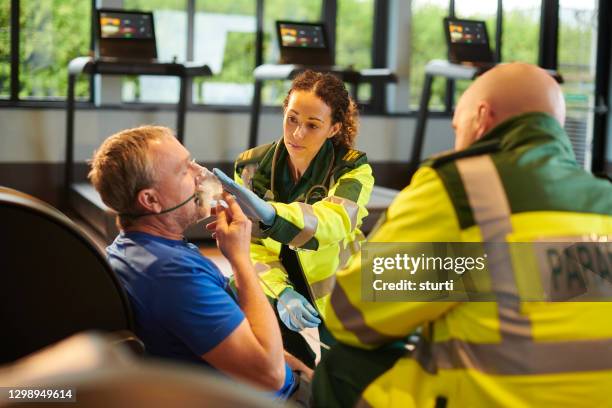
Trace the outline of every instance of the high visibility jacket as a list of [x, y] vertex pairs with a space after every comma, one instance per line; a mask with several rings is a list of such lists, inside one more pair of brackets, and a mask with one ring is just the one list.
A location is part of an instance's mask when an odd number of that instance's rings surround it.
[[286, 191], [292, 188], [279, 183], [292, 184], [287, 178], [287, 158], [288, 154], [282, 140], [251, 149], [239, 155], [235, 167], [235, 180], [256, 193], [259, 197], [269, 201], [276, 211], [276, 219], [270, 228], [258, 231], [259, 238], [253, 238], [251, 244], [251, 257], [257, 271], [266, 283], [262, 287], [268, 296], [275, 298], [285, 289], [292, 286], [285, 268], [279, 259], [282, 245], [287, 245], [296, 252], [299, 265], [307, 283], [309, 294], [324, 319], [325, 306], [335, 282], [335, 272], [340, 266], [345, 266], [351, 256], [359, 251], [359, 243], [366, 238], [359, 229], [363, 219], [368, 213], [365, 207], [369, 200], [374, 182], [371, 169], [363, 152], [333, 145], [328, 139], [325, 143], [293, 193], [291, 202], [281, 202], [280, 190]]
[[[337, 283], [328, 306], [326, 325], [340, 342], [362, 348], [372, 348], [404, 338], [420, 326], [425, 336], [412, 355], [402, 358], [389, 370], [375, 380], [364, 390], [360, 404], [364, 406], [434, 407], [437, 400], [446, 399], [448, 407], [612, 407], [612, 302], [527, 302], [522, 297], [525, 279], [520, 263], [528, 260], [509, 257], [505, 266], [488, 270], [494, 290], [502, 283], [510, 296], [498, 297], [496, 302], [363, 302], [361, 296], [361, 259], [355, 256], [347, 268], [337, 273]], [[574, 242], [591, 239], [612, 241], [612, 183], [594, 177], [576, 164], [570, 143], [564, 131], [552, 117], [539, 113], [530, 113], [513, 118], [501, 124], [468, 149], [429, 160], [416, 173], [411, 184], [401, 192], [386, 213], [386, 220], [367, 240], [375, 242], [535, 242], [559, 241]], [[608, 246], [607, 260], [602, 257], [600, 267], [612, 274], [612, 252]]]

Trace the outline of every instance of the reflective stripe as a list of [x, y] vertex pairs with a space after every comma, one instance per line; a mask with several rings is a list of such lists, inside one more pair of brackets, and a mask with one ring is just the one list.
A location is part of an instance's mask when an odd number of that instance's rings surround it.
[[512, 231], [510, 219], [510, 207], [502, 184], [492, 159], [486, 155], [457, 160], [456, 164], [460, 175], [476, 222], [480, 228], [483, 241], [504, 242], [506, 235]]
[[351, 303], [341, 285], [335, 285], [331, 295], [331, 304], [336, 315], [346, 329], [354, 334], [362, 344], [376, 344], [387, 343], [398, 339], [398, 338], [382, 334], [373, 328], [367, 325], [364, 319], [362, 312], [353, 305]]
[[322, 201], [326, 201], [343, 206], [349, 217], [351, 226], [351, 231], [355, 229], [357, 223], [359, 207], [358, 204], [353, 201], [341, 197], [335, 196], [329, 196]]
[[361, 246], [361, 241], [366, 239], [363, 233], [358, 230], [353, 240], [346, 245], [344, 245], [344, 242], [339, 242], [339, 261], [337, 270], [344, 269], [351, 256], [356, 254], [360, 252]]
[[255, 272], [259, 275], [263, 274], [274, 268], [277, 268], [286, 273], [285, 270], [280, 261], [272, 261], [267, 263], [257, 262], [254, 265]]
[[254, 176], [257, 169], [257, 164], [247, 164], [243, 169], [242, 174], [241, 172], [241, 177], [243, 184], [247, 189], [252, 190], [252, 179]]
[[333, 290], [336, 279], [335, 273], [330, 276], [322, 280], [310, 284], [311, 289], [315, 299], [318, 299], [330, 294]]
[[513, 231], [510, 219], [511, 212], [505, 191], [495, 165], [489, 155], [483, 155], [459, 160], [456, 163], [474, 218], [480, 229], [483, 241], [483, 245], [487, 258], [488, 269], [491, 275], [492, 289], [496, 293], [500, 325], [500, 334], [503, 340], [531, 338], [531, 324], [527, 317], [520, 314], [520, 300], [517, 288], [508, 244], [504, 243], [507, 235]]
[[[500, 375], [527, 375], [606, 370], [612, 370], [612, 339], [581, 340], [546, 342], [534, 342], [530, 340], [508, 342], [504, 344], [486, 344], [470, 343], [454, 339], [446, 342], [435, 343], [432, 348], [432, 354], [437, 364], [437, 369], [474, 369], [484, 373]], [[426, 354], [420, 353], [417, 357], [425, 369], [432, 366], [423, 358]]]
[[357, 402], [354, 407], [355, 408], [372, 408], [372, 404], [371, 406], [362, 396]]
[[314, 214], [313, 210], [311, 205], [303, 204], [305, 203], [298, 202], [297, 204], [300, 206], [302, 213], [304, 221], [304, 226], [297, 235], [288, 244], [297, 248], [302, 246], [308, 242], [315, 235], [318, 223], [318, 220]]
[[338, 242], [339, 249], [339, 253], [338, 258], [339, 256], [338, 270], [343, 269], [346, 265], [352, 254], [352, 251], [351, 244], [346, 245], [345, 246], [343, 241]]

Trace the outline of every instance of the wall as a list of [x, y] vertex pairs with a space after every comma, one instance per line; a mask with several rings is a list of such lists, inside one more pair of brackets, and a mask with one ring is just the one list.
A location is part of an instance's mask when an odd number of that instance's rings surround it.
[[[5, 108], [0, 110], [0, 184], [28, 192], [56, 204], [62, 177], [65, 143], [65, 115], [62, 109], [27, 109]], [[370, 161], [374, 162], [375, 173], [381, 184], [399, 188], [406, 183], [401, 179], [410, 153], [416, 119], [412, 118], [398, 117], [364, 116], [357, 148], [367, 152]], [[186, 119], [186, 146], [197, 160], [206, 163], [232, 162], [239, 153], [246, 149], [248, 139], [249, 113], [189, 112]], [[84, 162], [107, 136], [119, 130], [143, 124], [154, 123], [172, 127], [176, 124], [174, 111], [97, 110], [86, 109], [77, 111], [75, 125], [76, 144], [75, 155], [77, 161]], [[429, 120], [424, 151], [424, 156], [452, 148], [453, 141], [452, 131], [449, 118], [437, 118]], [[282, 129], [282, 118], [280, 113], [263, 113], [260, 122], [260, 142], [265, 143], [280, 137]]]
[[[60, 109], [8, 109], [0, 109], [0, 162], [36, 162], [63, 163], [65, 143], [65, 113]], [[232, 160], [246, 148], [248, 137], [249, 115], [245, 113], [189, 112], [186, 119], [186, 146], [199, 161], [217, 161]], [[143, 124], [153, 123], [174, 127], [175, 116], [173, 111], [95, 110], [77, 110], [75, 123], [76, 145], [76, 159], [83, 160], [89, 158], [94, 149], [109, 135], [119, 130]], [[415, 118], [364, 116], [357, 147], [366, 151], [371, 161], [405, 161], [410, 154]], [[453, 138], [449, 118], [429, 120], [425, 149], [425, 155], [452, 147]], [[282, 118], [280, 113], [263, 113], [260, 122], [260, 142], [265, 143], [281, 136], [282, 129]]]

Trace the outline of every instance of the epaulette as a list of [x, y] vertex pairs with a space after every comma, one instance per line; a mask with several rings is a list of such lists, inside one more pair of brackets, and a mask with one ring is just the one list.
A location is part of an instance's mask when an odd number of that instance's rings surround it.
[[241, 166], [252, 163], [258, 163], [266, 154], [274, 144], [274, 142], [262, 145], [261, 145], [243, 152], [237, 158], [235, 162], [236, 167]]
[[343, 149], [338, 152], [340, 156], [339, 164], [353, 168], [358, 166], [366, 162], [367, 162], [367, 157], [365, 152], [360, 151], [352, 149]]
[[420, 166], [428, 166], [434, 168], [440, 167], [442, 165], [463, 158], [482, 155], [498, 151], [500, 147], [500, 143], [497, 139], [492, 141], [481, 143], [463, 150], [455, 151], [448, 151], [432, 156], [423, 162]]

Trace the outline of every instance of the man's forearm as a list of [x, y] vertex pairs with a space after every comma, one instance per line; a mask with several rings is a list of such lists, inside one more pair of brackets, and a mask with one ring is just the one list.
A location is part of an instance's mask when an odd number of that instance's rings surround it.
[[276, 317], [268, 300], [260, 286], [255, 270], [250, 259], [246, 259], [236, 262], [232, 262], [232, 266], [238, 290], [238, 298], [240, 306], [244, 313], [248, 321], [255, 336], [261, 345], [274, 361], [283, 361], [283, 349], [282, 340]]

